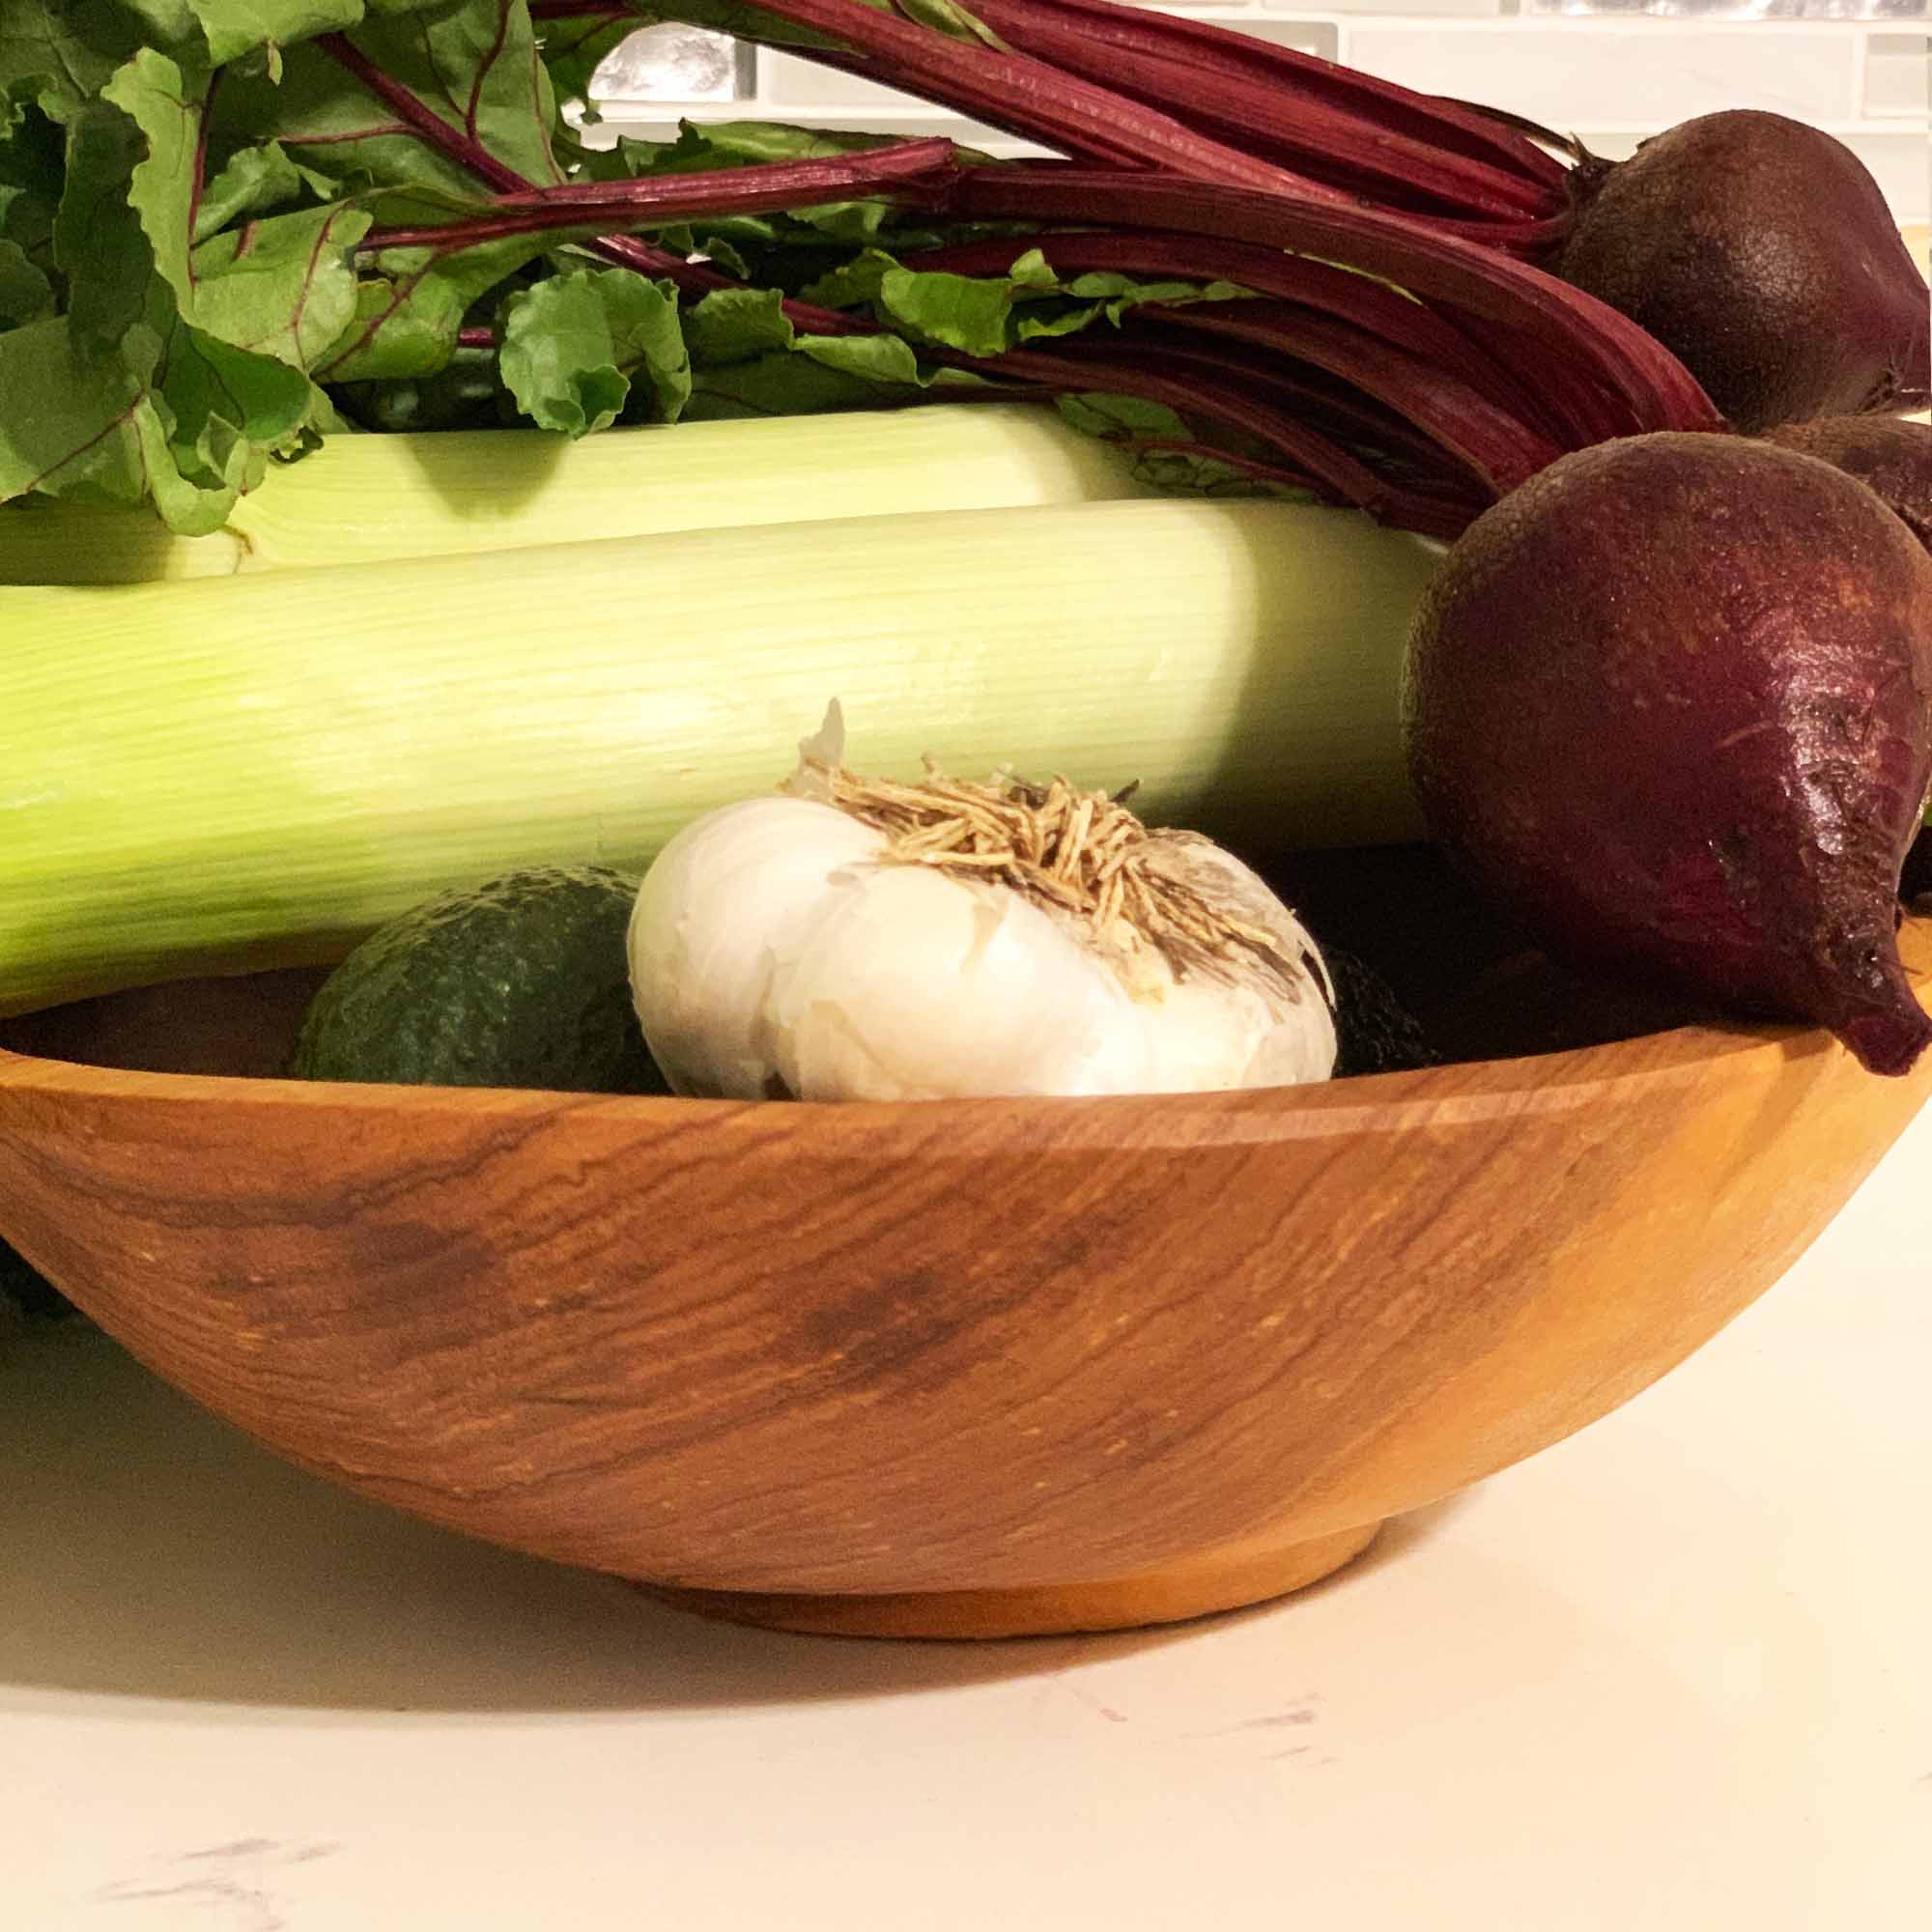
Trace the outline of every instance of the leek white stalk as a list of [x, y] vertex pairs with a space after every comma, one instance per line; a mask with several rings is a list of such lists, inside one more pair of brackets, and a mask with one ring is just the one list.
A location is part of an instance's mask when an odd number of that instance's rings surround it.
[[1150, 831], [1118, 800], [1067, 784], [961, 783], [933, 773], [920, 785], [870, 782], [846, 772], [838, 706], [781, 792], [719, 809], [677, 834], [645, 876], [631, 923], [628, 952], [636, 1009], [655, 1061], [676, 1091], [695, 1096], [838, 1101], [1215, 1091], [1327, 1079], [1336, 1058], [1331, 987], [1312, 938], [1253, 871], [1221, 848], [1188, 832]]
[[953, 770], [1066, 771], [1108, 790], [1139, 779], [1142, 815], [1255, 846], [1367, 842], [1416, 836], [1399, 732], [1400, 668], [1407, 625], [1436, 561], [1429, 547], [1348, 512], [1279, 503], [1149, 500], [724, 529], [207, 582], [113, 588], [0, 589], [0, 1013], [187, 974], [337, 960], [372, 928], [428, 897], [526, 865], [604, 864], [635, 872], [700, 813], [765, 789], [798, 729], [837, 691], [876, 769], [915, 771], [939, 721]]
[[0, 508], [0, 584], [94, 584], [165, 581], [291, 567], [336, 567], [413, 555], [469, 554], [540, 544], [889, 514], [1020, 507], [1151, 497], [1122, 450], [1065, 426], [1049, 409], [1017, 404], [973, 404], [785, 418], [616, 429], [576, 442], [536, 430], [337, 435], [300, 461], [271, 469], [262, 487], [240, 499], [224, 528], [197, 539], [174, 535], [148, 509], [125, 510], [38, 498]]

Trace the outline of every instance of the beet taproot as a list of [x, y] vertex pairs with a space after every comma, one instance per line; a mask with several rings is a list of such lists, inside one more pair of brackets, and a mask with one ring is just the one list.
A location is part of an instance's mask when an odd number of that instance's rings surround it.
[[1624, 162], [1585, 159], [1570, 175], [1575, 220], [1552, 264], [1556, 273], [1636, 321], [1689, 367], [1734, 427], [1748, 434], [1811, 416], [1918, 408], [1932, 387], [1927, 292], [1877, 184], [1849, 148], [1822, 130], [1770, 112], [1734, 110], [1693, 118], [1644, 143]]
[[1932, 1039], [1932, 1025], [1905, 976], [1895, 946], [1900, 873], [1932, 788], [1932, 557], [1867, 487], [1819, 459], [1747, 438], [1662, 433], [1610, 441], [1561, 459], [1483, 515], [1453, 547], [1417, 613], [1405, 671], [1404, 724], [1411, 779], [1430, 829], [1469, 874], [1560, 960], [1751, 1015], [1824, 1024], [1874, 1072], [1904, 1073]]
[[1901, 417], [1866, 414], [1824, 417], [1782, 426], [1766, 433], [1770, 441], [1815, 456], [1865, 483], [1932, 551], [1932, 423]]

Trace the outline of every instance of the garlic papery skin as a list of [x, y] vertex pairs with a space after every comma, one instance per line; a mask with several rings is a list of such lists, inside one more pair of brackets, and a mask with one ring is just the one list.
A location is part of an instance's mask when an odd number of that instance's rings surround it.
[[1229, 853], [1191, 834], [1147, 831], [1116, 801], [1065, 786], [964, 785], [933, 776], [923, 787], [870, 783], [842, 770], [836, 727], [780, 793], [710, 812], [675, 836], [644, 877], [629, 931], [632, 990], [646, 1041], [674, 1091], [689, 1095], [833, 1101], [1201, 1092], [1327, 1079], [1337, 1042], [1326, 977], [1312, 941], [1262, 880]]
[[781, 794], [741, 801], [709, 813], [673, 835], [644, 876], [629, 925], [628, 952], [634, 1001], [654, 1057], [674, 1092], [694, 1096], [761, 1097], [778, 1078], [767, 1013], [772, 981], [781, 965], [800, 949], [842, 879], [856, 878], [859, 865], [882, 858], [890, 842], [884, 834], [819, 801]]

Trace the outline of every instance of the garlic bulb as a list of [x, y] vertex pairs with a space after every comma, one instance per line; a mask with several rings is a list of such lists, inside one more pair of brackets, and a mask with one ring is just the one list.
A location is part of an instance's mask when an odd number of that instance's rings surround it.
[[1203, 1091], [1322, 1080], [1332, 1072], [1337, 1045], [1326, 973], [1309, 934], [1248, 867], [1201, 836], [1147, 829], [1119, 800], [1065, 784], [963, 783], [930, 771], [922, 784], [866, 781], [843, 769], [842, 724], [836, 703], [820, 735], [802, 746], [800, 767], [778, 792], [709, 812], [673, 837], [645, 876], [629, 929], [630, 972], [638, 1014], [655, 1060], [681, 1094], [837, 1100]]

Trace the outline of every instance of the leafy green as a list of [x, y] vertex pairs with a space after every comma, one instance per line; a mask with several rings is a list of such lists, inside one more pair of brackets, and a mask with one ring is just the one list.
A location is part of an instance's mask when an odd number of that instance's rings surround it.
[[53, 288], [46, 275], [30, 260], [24, 250], [12, 240], [0, 239], [0, 331], [39, 320], [52, 313]]
[[55, 272], [53, 250], [54, 224], [64, 186], [64, 140], [61, 128], [42, 111], [35, 84], [24, 81], [0, 99], [0, 238], [14, 243], [45, 275]]
[[160, 346], [151, 332], [130, 330], [123, 352], [106, 357], [88, 356], [76, 344], [71, 317], [54, 316], [0, 334], [0, 397], [32, 397], [33, 408], [0, 412], [0, 501], [35, 489], [57, 495], [93, 488], [111, 500], [139, 501], [145, 485], [131, 421], [150, 392], [148, 381]]
[[698, 365], [722, 366], [755, 359], [771, 353], [790, 351], [795, 334], [783, 311], [783, 299], [778, 291], [762, 289], [725, 289], [707, 294], [684, 318], [684, 335], [691, 359]]
[[195, 210], [192, 242], [205, 242], [237, 218], [272, 213], [303, 198], [330, 199], [335, 184], [291, 159], [280, 142], [272, 140], [263, 145], [236, 150], [222, 169], [206, 183]]
[[[568, 178], [617, 182], [838, 156], [884, 145], [893, 136], [747, 121], [683, 127], [672, 140], [583, 147], [557, 113], [623, 35], [663, 16], [640, 5], [616, 17], [589, 5], [535, 23], [521, 0], [0, 0], [0, 503], [29, 492], [152, 505], [178, 531], [212, 529], [279, 457], [295, 457], [352, 419], [378, 427], [522, 419], [575, 438], [619, 422], [896, 404], [981, 379], [948, 363], [1113, 322], [1138, 301], [1215, 298], [1222, 291], [1092, 275], [1064, 281], [1020, 239], [1005, 274], [964, 275], [916, 267], [920, 250], [992, 234], [862, 197], [763, 213], [683, 217], [649, 235], [665, 256], [701, 259], [743, 284], [682, 299], [675, 284], [594, 258], [610, 215], [531, 214], [527, 195]], [[674, 16], [781, 42], [811, 41], [737, 0], [699, 0]], [[903, 0], [907, 14], [965, 38], [990, 38], [954, 0]], [[800, 327], [785, 299], [801, 296], [850, 315], [850, 329]]]
[[[456, 0], [440, 8], [368, 20], [347, 39], [391, 83], [450, 130], [531, 184], [553, 184], [564, 178], [552, 142], [557, 108], [525, 0]], [[214, 132], [222, 156], [271, 134], [305, 165], [347, 187], [430, 185], [462, 195], [475, 192], [477, 181], [463, 165], [432, 148], [384, 101], [321, 45], [307, 42], [285, 50], [279, 84], [266, 74], [226, 78], [215, 106]]]
[[221, 526], [239, 495], [257, 486], [265, 475], [270, 449], [293, 438], [308, 412], [310, 386], [305, 376], [282, 363], [232, 347], [185, 323], [178, 325], [170, 343], [158, 406], [137, 415], [151, 484], [164, 519], [176, 529], [197, 534]]
[[[676, 287], [614, 268], [604, 271], [579, 270], [553, 276], [511, 298], [503, 309], [500, 363], [503, 379], [523, 410], [538, 426], [577, 438], [608, 427], [620, 418], [675, 422], [691, 393], [690, 364], [679, 322]], [[642, 384], [643, 407], [632, 408], [635, 384]]]
[[[1254, 477], [1232, 463], [1221, 462], [1202, 449], [1198, 436], [1180, 415], [1165, 406], [1128, 395], [1095, 392], [1066, 393], [1057, 398], [1059, 412], [1071, 426], [1106, 440], [1122, 442], [1135, 450], [1134, 474], [1141, 480], [1171, 494], [1221, 497], [1281, 496], [1302, 500], [1313, 493], [1287, 489]], [[1146, 444], [1179, 443], [1186, 447], [1159, 448]]]
[[600, 9], [588, 6], [582, 15], [547, 16], [542, 24], [540, 52], [558, 100], [574, 100], [592, 110], [590, 84], [595, 73], [611, 51], [648, 22], [637, 16], [621, 16], [613, 21]]
[[151, 32], [153, 24], [116, 0], [0, 0], [0, 88], [29, 81], [57, 117], [96, 97], [111, 75], [144, 44], [144, 24]]
[[521, 235], [470, 246], [422, 244], [383, 250], [364, 264], [351, 323], [319, 365], [316, 374], [333, 383], [430, 376], [447, 364], [472, 306], [555, 244], [554, 236]]
[[354, 248], [370, 227], [371, 215], [343, 202], [253, 220], [244, 229], [220, 232], [193, 252], [195, 286], [191, 312], [196, 323], [216, 337], [306, 371], [317, 367], [342, 337], [355, 317], [358, 293]]
[[144, 158], [145, 145], [140, 128], [108, 100], [97, 99], [73, 110], [68, 121], [65, 185], [53, 229], [54, 256], [68, 286], [68, 312], [75, 347], [87, 353], [111, 351], [129, 328], [149, 316], [156, 260], [130, 191], [135, 170]]
[[1116, 326], [1130, 309], [1143, 303], [1236, 299], [1248, 293], [1231, 284], [1139, 280], [1120, 273], [1089, 273], [1062, 282], [1037, 247], [1019, 253], [1004, 276], [966, 276], [948, 271], [908, 270], [885, 250], [871, 247], [803, 288], [804, 300], [842, 309], [863, 308], [917, 341], [946, 346], [978, 356], [995, 356], [1034, 339], [1070, 334], [1102, 321]]
[[362, 0], [187, 0], [187, 7], [202, 28], [210, 60], [219, 66], [262, 47], [279, 47], [327, 31], [355, 26], [363, 16]]
[[194, 292], [189, 257], [195, 168], [210, 79], [205, 73], [194, 86], [173, 60], [145, 47], [101, 89], [101, 99], [122, 110], [134, 129], [121, 128], [117, 145], [142, 156], [130, 160], [124, 194], [152, 248], [154, 270], [167, 281], [185, 307], [192, 306]]

